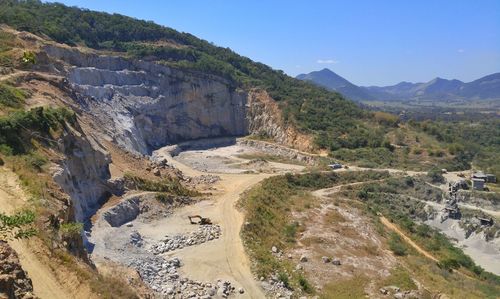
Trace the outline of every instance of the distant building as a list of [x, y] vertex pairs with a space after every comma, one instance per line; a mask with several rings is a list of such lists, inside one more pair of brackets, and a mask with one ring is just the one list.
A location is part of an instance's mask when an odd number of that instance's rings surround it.
[[487, 180], [487, 175], [480, 171], [475, 173], [472, 176], [473, 179], [481, 179], [486, 182]]
[[474, 190], [478, 190], [480, 191], [484, 190], [484, 186], [485, 180], [483, 179], [476, 178], [472, 178], [472, 187]]
[[486, 174], [486, 182], [491, 183], [495, 183], [497, 182], [497, 178], [496, 177], [494, 174]]

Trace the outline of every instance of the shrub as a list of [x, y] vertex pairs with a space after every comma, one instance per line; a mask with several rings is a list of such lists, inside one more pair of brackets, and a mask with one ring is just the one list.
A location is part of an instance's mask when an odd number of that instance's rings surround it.
[[80, 235], [83, 230], [83, 223], [75, 222], [67, 222], [69, 223], [64, 223], [60, 226], [59, 230], [64, 237], [75, 237]]
[[403, 256], [407, 255], [407, 248], [405, 244], [403, 242], [398, 234], [394, 232], [390, 234], [389, 242], [389, 246], [391, 250], [394, 254], [399, 256]]
[[282, 283], [283, 281], [284, 286], [288, 288], [290, 287], [289, 282], [289, 278], [287, 273], [286, 275], [286, 273], [282, 271], [278, 273], [278, 281], [279, 279]]
[[27, 93], [24, 91], [4, 83], [0, 83], [0, 107], [4, 106], [14, 108], [20, 108], [22, 107], [27, 96]]
[[298, 279], [299, 284], [302, 290], [307, 293], [312, 293], [314, 290], [310, 283], [308, 282], [306, 278], [301, 275], [300, 275]]
[[442, 174], [440, 169], [436, 168], [432, 168], [427, 174], [427, 175], [433, 183], [444, 183], [445, 179]]
[[189, 189], [183, 186], [177, 178], [171, 178], [159, 180], [151, 180], [139, 177], [130, 173], [126, 173], [124, 177], [129, 183], [133, 189], [139, 190], [157, 192], [166, 193], [157, 195], [158, 200], [166, 199], [166, 194], [170, 194], [182, 196], [197, 196], [201, 194], [194, 190]]
[[22, 211], [10, 216], [0, 213], [0, 239], [5, 241], [13, 239], [21, 239], [30, 237], [36, 234], [36, 230], [34, 229], [33, 224], [35, 220], [35, 214], [30, 211]]

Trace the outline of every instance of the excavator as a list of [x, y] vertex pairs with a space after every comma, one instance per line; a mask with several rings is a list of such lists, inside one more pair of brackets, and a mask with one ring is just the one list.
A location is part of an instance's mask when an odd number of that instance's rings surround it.
[[[211, 222], [210, 218], [201, 217], [200, 215], [195, 215], [191, 216], [188, 216], [190, 223], [193, 224], [206, 225], [210, 225], [212, 224], [212, 220]], [[194, 219], [199, 219], [199, 221], [197, 222], [192, 220]]]

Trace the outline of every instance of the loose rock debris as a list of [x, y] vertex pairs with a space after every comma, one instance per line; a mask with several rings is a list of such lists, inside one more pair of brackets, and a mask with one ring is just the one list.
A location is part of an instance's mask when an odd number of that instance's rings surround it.
[[162, 241], [152, 246], [150, 250], [152, 253], [156, 255], [190, 246], [201, 244], [213, 240], [218, 239], [221, 235], [221, 229], [219, 225], [202, 225], [196, 230], [188, 234], [181, 234], [173, 236], [168, 236]]

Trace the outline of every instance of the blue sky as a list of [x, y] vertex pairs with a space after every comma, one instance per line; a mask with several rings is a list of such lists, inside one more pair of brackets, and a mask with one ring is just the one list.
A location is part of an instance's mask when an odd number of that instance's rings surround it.
[[221, 46], [228, 47], [241, 54], [284, 71], [291, 76], [327, 67], [354, 83], [360, 85], [391, 85], [402, 81], [423, 82], [438, 76], [447, 79], [456, 78], [467, 82], [495, 72], [500, 72], [500, 1], [496, 0], [384, 1], [336, 1], [232, 0], [170, 0], [166, 1], [154, 0], [129, 1], [119, 0], [64, 0], [59, 2], [99, 11], [114, 12], [152, 21], [184, 32], [188, 32]]

